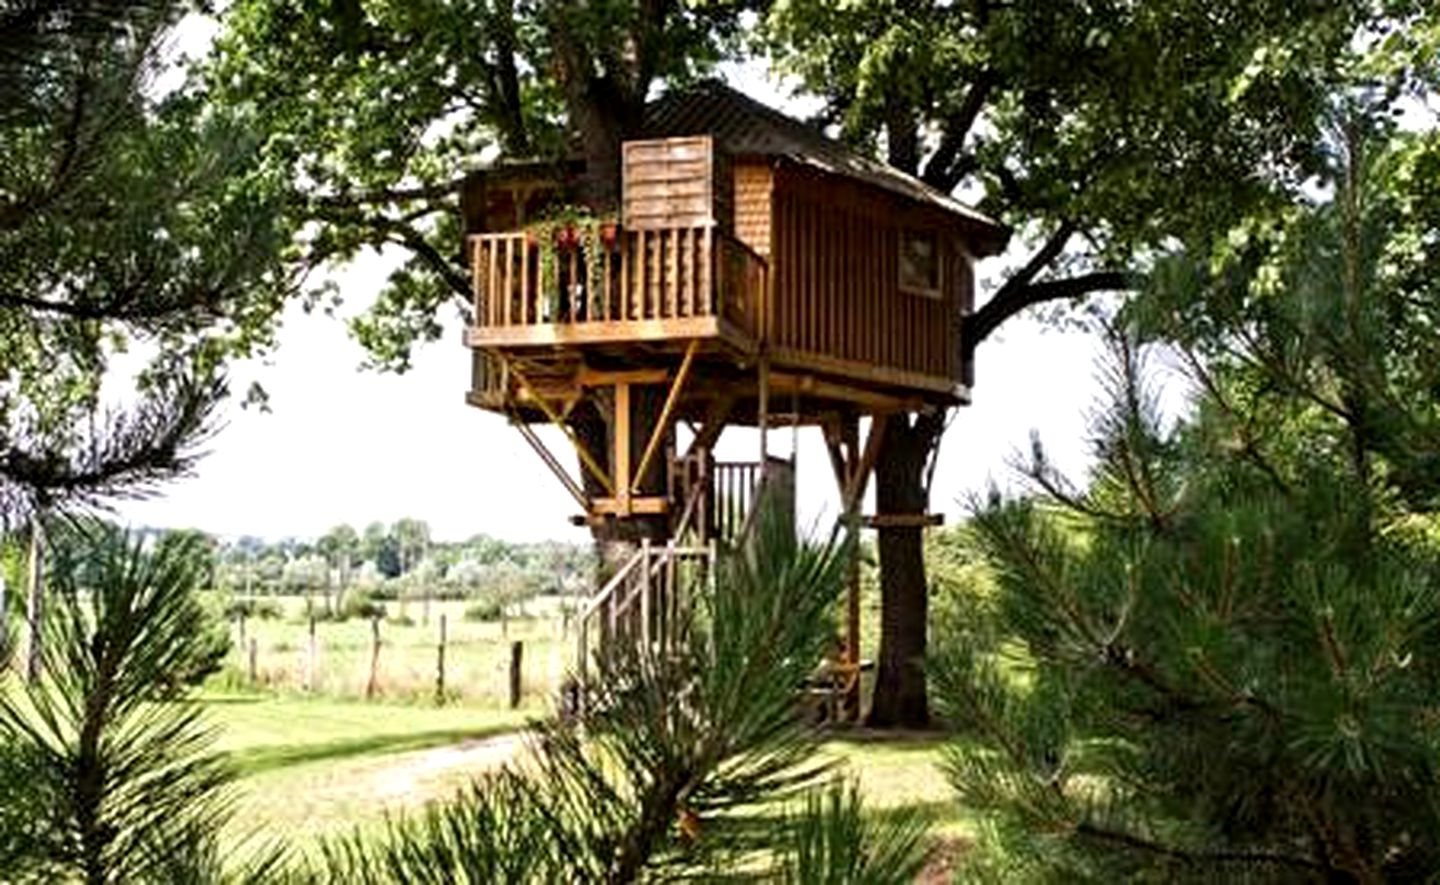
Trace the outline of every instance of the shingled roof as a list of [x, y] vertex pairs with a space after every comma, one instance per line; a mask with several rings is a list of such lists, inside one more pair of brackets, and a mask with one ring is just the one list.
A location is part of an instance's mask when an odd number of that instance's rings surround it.
[[913, 176], [857, 152], [817, 130], [715, 80], [706, 80], [690, 88], [665, 94], [648, 105], [643, 126], [649, 138], [707, 134], [713, 137], [722, 149], [733, 156], [780, 157], [833, 174], [856, 179], [943, 210], [992, 230], [1004, 242], [1004, 228], [992, 219]]

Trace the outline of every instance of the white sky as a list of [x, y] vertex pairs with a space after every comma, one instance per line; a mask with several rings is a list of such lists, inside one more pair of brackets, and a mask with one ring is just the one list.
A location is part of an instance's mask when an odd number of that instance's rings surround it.
[[[233, 388], [242, 392], [252, 379], [263, 383], [272, 397], [269, 415], [231, 401], [222, 409], [226, 422], [193, 477], [166, 486], [161, 496], [120, 506], [120, 518], [133, 523], [169, 527], [195, 527], [221, 535], [316, 536], [341, 521], [357, 525], [409, 516], [426, 519], [438, 539], [458, 539], [480, 532], [516, 541], [552, 538], [585, 539], [566, 519], [578, 508], [504, 418], [464, 404], [471, 363], [456, 322], [441, 342], [419, 348], [412, 371], [398, 376], [359, 369], [363, 354], [339, 320], [305, 313], [292, 304], [273, 360], [240, 364], [233, 373]], [[1087, 463], [1083, 414], [1094, 398], [1095, 339], [1080, 333], [1051, 331], [1021, 317], [980, 347], [973, 406], [961, 410], [945, 440], [935, 478], [933, 508], [954, 520], [969, 493], [983, 491], [991, 479], [1009, 483], [1008, 457], [1028, 447], [1030, 430], [1037, 429], [1056, 463], [1078, 474]], [[799, 432], [799, 505], [806, 524], [835, 513], [838, 497], [819, 430], [807, 427]], [[369, 255], [337, 278], [353, 309], [368, 302], [384, 278], [385, 259]], [[756, 433], [731, 428], [719, 443], [721, 457], [752, 459], [759, 453]], [[788, 455], [794, 439], [788, 429], [770, 433], [771, 454]], [[542, 437], [571, 464], [558, 433], [543, 427]]]
[[[481, 532], [519, 542], [551, 538], [583, 540], [589, 535], [567, 523], [578, 508], [503, 417], [465, 405], [471, 360], [453, 320], [443, 341], [418, 348], [412, 371], [400, 377], [358, 369], [364, 354], [339, 320], [303, 312], [296, 303], [287, 312], [278, 350], [270, 361], [241, 363], [232, 373], [233, 389], [242, 393], [252, 379], [260, 381], [271, 395], [269, 415], [231, 402], [224, 407], [225, 424], [193, 477], [170, 485], [156, 498], [121, 505], [120, 519], [150, 526], [199, 528], [223, 536], [250, 534], [270, 538], [318, 536], [337, 523], [391, 522], [405, 515], [426, 519], [436, 539], [458, 539]], [[1088, 464], [1084, 415], [1095, 396], [1096, 339], [1083, 333], [1050, 330], [1020, 316], [979, 348], [973, 406], [961, 410], [943, 444], [931, 504], [951, 522], [962, 513], [967, 495], [983, 492], [991, 481], [1012, 482], [1008, 459], [1028, 447], [1032, 429], [1039, 432], [1053, 461], [1077, 478]], [[837, 511], [838, 497], [819, 429], [806, 428], [799, 433], [798, 494], [802, 522], [814, 525]], [[382, 284], [393, 258], [368, 254], [336, 276], [350, 314], [369, 304]], [[728, 70], [734, 85], [770, 103], [782, 106], [783, 98], [758, 69]], [[720, 457], [753, 459], [759, 452], [755, 433], [731, 429], [720, 440]], [[793, 437], [789, 429], [771, 433], [771, 454], [789, 455]], [[557, 432], [545, 427], [542, 436], [568, 465], [574, 461]], [[1003, 259], [990, 259], [978, 267], [981, 282], [1003, 269]], [[193, 54], [197, 41], [182, 33], [180, 42]]]

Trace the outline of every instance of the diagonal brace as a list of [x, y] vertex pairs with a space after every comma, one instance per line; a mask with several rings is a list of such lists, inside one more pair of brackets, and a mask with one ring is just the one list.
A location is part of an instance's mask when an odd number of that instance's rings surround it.
[[596, 460], [572, 429], [547, 401], [538, 395], [518, 367], [501, 356], [510, 373], [521, 387], [537, 405], [550, 421], [563, 432], [575, 448], [583, 464], [612, 497], [616, 494], [615, 486], [606, 471], [602, 469]]
[[672, 384], [661, 412], [655, 424], [646, 447], [634, 474], [634, 479], [630, 490], [632, 494], [636, 493], [650, 463], [653, 459], [665, 435], [666, 427], [687, 381], [699, 346], [699, 339], [692, 339], [687, 347], [682, 363]]

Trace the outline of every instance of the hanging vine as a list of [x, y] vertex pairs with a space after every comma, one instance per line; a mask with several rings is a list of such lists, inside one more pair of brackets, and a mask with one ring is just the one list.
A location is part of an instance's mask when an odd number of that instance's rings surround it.
[[566, 301], [562, 288], [560, 255], [578, 249], [585, 276], [583, 285], [577, 280], [570, 280], [570, 304], [575, 307], [587, 301], [588, 315], [593, 317], [601, 310], [603, 303], [601, 290], [604, 283], [604, 264], [616, 245], [618, 225], [612, 213], [596, 214], [587, 207], [570, 204], [561, 204], [546, 212], [544, 216], [526, 228], [527, 238], [539, 248], [537, 291], [548, 302], [551, 321], [557, 320]]

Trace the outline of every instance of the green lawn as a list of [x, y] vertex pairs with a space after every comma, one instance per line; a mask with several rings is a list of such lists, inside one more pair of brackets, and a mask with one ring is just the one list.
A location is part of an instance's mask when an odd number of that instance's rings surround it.
[[943, 748], [950, 738], [934, 733], [877, 733], [858, 731], [849, 736], [842, 732], [823, 745], [822, 753], [840, 761], [842, 774], [857, 781], [868, 807], [878, 810], [902, 807], [922, 807], [928, 813], [939, 835], [948, 838], [970, 838], [973, 834], [973, 818], [965, 813], [941, 768]]
[[[559, 600], [548, 598], [531, 602], [539, 617], [515, 618], [504, 626], [497, 622], [477, 622], [464, 619], [464, 601], [437, 601], [432, 604], [429, 623], [424, 622], [421, 602], [388, 602], [387, 607], [397, 618], [380, 622], [381, 647], [377, 670], [379, 696], [388, 700], [422, 701], [433, 697], [436, 685], [440, 614], [446, 615], [446, 691], [451, 698], [471, 704], [503, 705], [508, 695], [511, 642], [523, 642], [523, 691], [537, 700], [555, 694], [574, 655], [575, 639], [553, 611]], [[262, 687], [288, 692], [304, 692], [309, 664], [309, 631], [302, 597], [266, 597], [282, 604], [282, 618], [249, 618], [245, 624], [246, 646], [252, 638], [256, 644], [257, 683]], [[373, 641], [370, 621], [356, 618], [341, 622], [317, 621], [312, 693], [325, 697], [362, 698], [367, 689]], [[231, 623], [231, 637], [236, 642], [228, 663], [230, 684], [241, 685], [247, 681], [248, 649], [240, 647], [238, 625]]]
[[[219, 744], [241, 771], [234, 835], [278, 838], [303, 849], [318, 837], [376, 826], [388, 815], [415, 809], [428, 801], [452, 794], [476, 774], [504, 763], [515, 751], [517, 738], [496, 738], [522, 729], [527, 716], [544, 712], [537, 706], [526, 712], [455, 706], [443, 708], [301, 697], [210, 693], [205, 698], [212, 722], [220, 727]], [[841, 733], [823, 744], [822, 753], [840, 762], [840, 772], [857, 780], [872, 808], [877, 810], [918, 805], [931, 814], [938, 835], [950, 842], [965, 841], [973, 830], [938, 767], [944, 738], [936, 735]]]
[[303, 844], [318, 836], [341, 833], [455, 791], [475, 773], [498, 762], [498, 750], [490, 751], [484, 740], [521, 728], [528, 713], [466, 707], [429, 708], [421, 706], [251, 695], [206, 695], [211, 721], [219, 727], [219, 744], [241, 771], [234, 827], [235, 835], [283, 838], [289, 844]]

